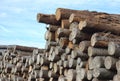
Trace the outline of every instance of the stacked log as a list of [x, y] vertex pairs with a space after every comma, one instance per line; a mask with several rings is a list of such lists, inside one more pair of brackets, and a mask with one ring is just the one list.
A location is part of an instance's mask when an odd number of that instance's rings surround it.
[[[51, 14], [43, 14], [41, 13], [37, 14], [37, 20], [40, 24], [41, 23], [49, 24], [49, 27], [46, 28], [47, 30], [45, 34], [46, 45], [45, 48], [45, 55], [43, 59], [41, 60], [44, 60], [44, 64], [43, 61], [41, 64], [45, 65], [49, 68], [45, 69], [39, 71], [42, 71], [42, 75], [40, 72], [41, 79], [42, 78], [46, 81], [97, 81], [120, 81], [119, 77], [120, 75], [120, 62], [119, 58], [120, 54], [120, 35], [119, 37], [120, 31], [120, 15], [115, 14], [111, 14], [100, 12], [84, 10], [83, 11], [77, 10], [66, 9], [62, 8], [58, 8], [55, 15]], [[33, 75], [32, 78], [34, 77], [35, 78]]]

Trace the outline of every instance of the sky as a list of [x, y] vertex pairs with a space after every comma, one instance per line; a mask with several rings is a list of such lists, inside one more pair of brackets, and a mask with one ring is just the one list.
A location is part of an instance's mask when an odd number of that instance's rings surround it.
[[118, 14], [120, 14], [120, 0], [1, 0], [0, 3], [0, 45], [14, 45], [12, 44], [18, 45], [29, 46], [41, 48], [44, 48], [45, 46], [46, 40], [45, 42], [44, 36], [46, 29], [45, 30], [46, 24], [38, 23], [36, 19], [36, 17], [37, 13], [54, 14], [57, 8], [66, 8], [80, 10], [86, 10], [104, 12]]

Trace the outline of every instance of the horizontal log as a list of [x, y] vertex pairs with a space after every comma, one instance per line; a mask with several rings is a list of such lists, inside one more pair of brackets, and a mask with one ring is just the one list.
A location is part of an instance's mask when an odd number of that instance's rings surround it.
[[113, 57], [107, 56], [105, 59], [105, 60], [104, 64], [106, 69], [116, 70], [116, 62], [119, 60]]
[[62, 75], [60, 75], [58, 79], [58, 81], [67, 81], [66, 77]]
[[[100, 13], [102, 14], [98, 14], [93, 16], [89, 15], [89, 17], [87, 17], [83, 18], [84, 19], [86, 20], [83, 21], [81, 20], [81, 21], [79, 25], [79, 29], [82, 30], [89, 30], [102, 31], [106, 31], [116, 34], [120, 34], [119, 32], [120, 30], [119, 25], [120, 25], [119, 21], [120, 23], [120, 15], [110, 14], [104, 13]], [[81, 16], [81, 17], [79, 16], [80, 19], [83, 19], [82, 18], [82, 15]], [[81, 27], [81, 23], [85, 25], [83, 25]]]
[[58, 73], [60, 68], [57, 64], [58, 63], [54, 63], [53, 66], [53, 72], [57, 74]]
[[68, 38], [64, 37], [61, 37], [59, 43], [60, 47], [64, 49], [68, 46], [69, 41]]
[[91, 71], [94, 67], [92, 66], [94, 66], [93, 61], [93, 57], [89, 57], [88, 61], [88, 65], [90, 66], [88, 66]]
[[64, 69], [61, 65], [59, 68], [59, 74], [62, 75], [63, 75], [64, 71]]
[[59, 74], [55, 73], [55, 72], [51, 70], [48, 72], [48, 76], [51, 77], [52, 77], [57, 79], [59, 76]]
[[57, 8], [55, 16], [56, 16], [56, 20], [69, 19], [70, 15], [73, 13], [78, 13], [78, 14], [82, 11], [69, 9], [63, 8]]
[[85, 69], [84, 68], [80, 68], [78, 69], [77, 70], [77, 77], [76, 75], [77, 79], [76, 77], [77, 81], [81, 80], [86, 81], [87, 81], [87, 73]]
[[91, 56], [109, 56], [108, 51], [107, 49], [103, 48], [95, 48], [90, 46], [88, 49], [88, 55]]
[[78, 28], [78, 24], [80, 24], [76, 22], [72, 22], [70, 25], [69, 30], [72, 31], [74, 27], [75, 28]]
[[113, 77], [113, 81], [119, 81], [120, 79], [120, 75], [118, 74], [117, 74]]
[[57, 42], [53, 42], [47, 41], [45, 46], [45, 50], [48, 51], [49, 51], [51, 46], [57, 46], [59, 44]]
[[[71, 48], [67, 47], [65, 49], [65, 53], [68, 54], [70, 54], [72, 50]], [[68, 43], [68, 45], [69, 45], [69, 44]]]
[[66, 51], [59, 46], [56, 46], [55, 50], [55, 54], [58, 55], [60, 55]]
[[117, 57], [120, 57], [120, 43], [110, 42], [109, 41], [108, 48], [108, 53], [111, 55], [113, 55]]
[[61, 60], [60, 59], [57, 63], [57, 65], [62, 66], [63, 66], [63, 61]]
[[40, 70], [41, 69], [40, 65], [33, 65], [33, 69], [36, 70]]
[[81, 31], [77, 28], [73, 28], [72, 31], [69, 36], [69, 40], [72, 41], [74, 39], [80, 40], [79, 41], [79, 42], [83, 40], [90, 40], [91, 35], [88, 34]]
[[60, 25], [60, 22], [56, 20], [55, 15], [51, 14], [47, 14], [39, 13], [37, 15], [37, 21], [40, 23], [42, 23], [54, 25]]
[[104, 68], [105, 66], [104, 67], [105, 56], [97, 56], [93, 58], [93, 68]]
[[83, 52], [87, 53], [88, 49], [88, 48], [90, 45], [91, 44], [90, 41], [81, 41], [79, 44], [79, 49], [82, 53]]
[[82, 60], [87, 60], [88, 59], [88, 55], [87, 54], [82, 52], [78, 49], [74, 49], [76, 50], [72, 50], [71, 55], [72, 59], [73, 58], [81, 57]]
[[68, 46], [67, 47], [71, 49], [71, 50], [75, 48], [75, 47], [79, 47], [78, 46], [77, 44], [73, 44], [70, 40], [68, 43]]
[[76, 79], [76, 70], [72, 69], [69, 69], [66, 77], [68, 81], [75, 81]]
[[56, 62], [60, 60], [60, 57], [59, 56], [54, 53], [56, 52], [53, 52], [51, 57], [51, 61]]
[[60, 28], [60, 26], [53, 25], [49, 25], [48, 29], [50, 32], [54, 32], [57, 31], [58, 28]]
[[71, 68], [69, 66], [69, 61], [63, 61], [63, 67], [67, 69], [67, 68]]
[[58, 38], [63, 37], [69, 37], [70, 32], [69, 29], [58, 28], [57, 32], [56, 30]]
[[113, 72], [104, 68], [96, 68], [98, 69], [94, 69], [93, 72], [93, 76], [101, 80], [109, 80], [113, 79], [113, 77], [115, 74], [115, 72]]
[[70, 20], [65, 19], [61, 21], [61, 28], [69, 29], [70, 24], [69, 21]]
[[40, 73], [39, 74], [41, 78], [48, 78], [48, 70], [40, 70]]
[[51, 70], [53, 67], [53, 62], [50, 62], [49, 67]]
[[88, 70], [87, 73], [87, 78], [88, 80], [92, 80], [93, 76], [93, 70]]
[[67, 53], [63, 53], [61, 56], [61, 60], [64, 61], [68, 59], [68, 55], [65, 54]]
[[120, 61], [119, 59], [116, 63], [116, 65], [117, 73], [120, 74]]
[[[69, 20], [70, 24], [72, 22], [80, 22], [82, 20], [86, 18], [86, 20], [89, 16], [93, 16], [94, 14], [93, 13], [86, 10], [84, 11], [79, 12], [79, 14], [73, 13], [70, 15]], [[89, 14], [89, 15], [88, 16], [88, 14]]]
[[77, 65], [77, 60], [75, 60], [71, 58], [72, 59], [67, 60], [69, 61], [69, 68], [71, 68], [75, 69]]
[[40, 64], [43, 65], [49, 65], [50, 61], [45, 57], [41, 57], [40, 60]]
[[108, 43], [111, 41], [115, 42], [119, 42], [120, 41], [120, 37], [119, 36], [108, 33], [94, 33], [91, 38], [91, 46], [98, 47], [107, 48], [108, 47]]

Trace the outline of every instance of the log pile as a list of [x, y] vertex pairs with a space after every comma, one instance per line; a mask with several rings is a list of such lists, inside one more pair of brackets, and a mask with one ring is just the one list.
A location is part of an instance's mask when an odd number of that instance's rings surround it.
[[46, 30], [45, 36], [46, 44], [45, 49], [41, 49], [32, 47], [21, 46], [17, 45], [0, 45], [0, 81], [120, 81], [120, 59], [119, 61], [120, 53], [120, 15], [115, 14], [111, 14], [100, 12], [84, 10], [82, 11], [78, 10], [74, 10], [62, 8], [58, 8], [56, 11], [56, 14], [46, 14], [38, 13], [37, 16], [37, 21], [40, 23], [50, 24], [46, 27], [47, 31]]
[[41, 79], [36, 77], [38, 77], [38, 73], [40, 72], [42, 67], [40, 67], [41, 58], [43, 58], [45, 51], [44, 49], [40, 49], [32, 47], [21, 46], [17, 45], [0, 45], [0, 81], [42, 81], [38, 79]]
[[[55, 14], [46, 14], [38, 13], [37, 16], [37, 20], [40, 24], [41, 23], [49, 24], [49, 27], [46, 27], [47, 30], [45, 34], [46, 45], [45, 48], [45, 55], [43, 59], [41, 61], [41, 66], [38, 67], [43, 67], [44, 65], [48, 68], [40, 70], [40, 74], [36, 76], [38, 76], [44, 80], [45, 81], [120, 81], [120, 62], [119, 58], [120, 54], [120, 15], [115, 14], [111, 14], [100, 12], [84, 10], [82, 11], [78, 10], [74, 10], [62, 8], [58, 8]], [[35, 76], [30, 76], [33, 77]]]

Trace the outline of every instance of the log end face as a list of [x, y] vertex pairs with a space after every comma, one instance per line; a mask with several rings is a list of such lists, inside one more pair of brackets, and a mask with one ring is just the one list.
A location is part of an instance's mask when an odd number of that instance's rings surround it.
[[40, 64], [43, 65], [44, 61], [43, 57], [41, 57], [40, 60]]
[[100, 81], [96, 78], [93, 78], [92, 81]]
[[63, 29], [62, 28], [58, 28], [57, 32], [56, 33], [58, 37], [59, 38], [63, 32]]
[[114, 42], [109, 42], [108, 47], [108, 52], [110, 55], [114, 55], [115, 53], [115, 46]]
[[58, 79], [58, 81], [66, 81], [64, 76], [62, 75], [60, 75]]
[[61, 18], [61, 8], [58, 8], [56, 11], [55, 15], [56, 19], [56, 20], [60, 20]]
[[69, 36], [69, 40], [72, 41], [74, 38], [72, 32], [71, 32]]
[[88, 47], [88, 55], [91, 57], [93, 54], [93, 47], [89, 46], [91, 47]]
[[85, 21], [80, 21], [79, 24], [79, 28], [80, 30], [84, 29], [87, 25], [87, 22]]
[[43, 76], [43, 71], [41, 69], [39, 73], [40, 78], [44, 77]]
[[91, 40], [91, 46], [95, 46], [95, 44], [97, 41], [96, 37], [97, 39], [97, 33], [96, 33], [92, 35]]
[[119, 81], [120, 79], [120, 75], [118, 74], [113, 77], [113, 81]]
[[73, 21], [75, 14], [71, 14], [69, 18], [69, 21], [70, 23], [73, 22]]
[[[86, 41], [81, 41], [83, 42], [80, 42], [79, 46], [79, 50], [83, 52], [84, 50], [85, 52], [87, 45], [86, 47], [87, 43]], [[90, 46], [90, 45], [89, 44], [89, 46]]]
[[77, 28], [73, 28], [72, 31], [69, 36], [69, 40], [72, 41], [76, 38], [78, 29]]
[[99, 77], [100, 73], [99, 68], [98, 70], [97, 68], [93, 70], [93, 75], [95, 78]]
[[120, 60], [116, 62], [116, 68], [119, 73], [120, 71]]
[[92, 70], [88, 70], [87, 73], [87, 79], [90, 80], [94, 77], [93, 76]]
[[40, 22], [40, 19], [42, 14], [38, 13], [37, 16], [37, 21]]
[[104, 64], [106, 69], [110, 69], [112, 66], [112, 61], [110, 56], [109, 56], [105, 58], [105, 60]]
[[74, 70], [70, 69], [69, 69], [67, 74], [67, 78], [66, 76], [67, 80], [68, 80], [72, 81], [73, 77], [73, 72], [72, 71]]
[[45, 40], [49, 40], [49, 36], [50, 32], [48, 31], [46, 31], [44, 36]]
[[69, 67], [71, 68], [73, 65], [73, 59], [70, 59], [69, 62]]
[[81, 58], [77, 58], [77, 64], [80, 65], [81, 63]]
[[77, 71], [81, 80], [85, 78], [86, 76], [86, 72], [84, 68], [82, 68]]

